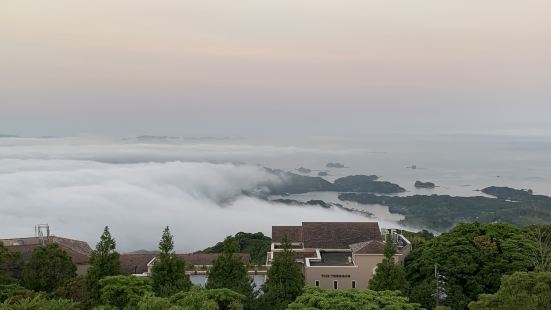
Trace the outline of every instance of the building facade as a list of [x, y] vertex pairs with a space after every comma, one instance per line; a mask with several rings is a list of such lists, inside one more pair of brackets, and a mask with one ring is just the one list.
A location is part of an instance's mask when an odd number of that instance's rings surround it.
[[406, 238], [394, 230], [380, 229], [378, 223], [374, 222], [303, 222], [301, 226], [272, 226], [272, 243], [271, 250], [267, 256], [267, 266], [271, 265], [273, 259], [281, 249], [281, 242], [285, 235], [291, 243], [297, 262], [301, 265], [306, 284], [323, 288], [344, 290], [353, 288], [360, 289], [366, 289], [370, 280], [376, 272], [376, 267], [384, 258], [385, 239], [394, 242], [397, 251], [395, 258], [400, 264], [411, 249], [411, 244]]

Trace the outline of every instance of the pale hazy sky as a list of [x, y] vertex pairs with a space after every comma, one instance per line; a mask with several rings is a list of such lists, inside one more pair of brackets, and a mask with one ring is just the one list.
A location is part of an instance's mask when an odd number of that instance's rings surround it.
[[398, 0], [394, 1], [348, 0], [234, 0], [230, 1], [92, 0], [0, 0], [0, 133], [31, 135], [111, 134], [118, 135], [151, 134], [187, 135], [324, 134], [356, 134], [389, 128], [396, 131], [490, 131], [523, 130], [530, 132], [551, 131], [551, 0]]

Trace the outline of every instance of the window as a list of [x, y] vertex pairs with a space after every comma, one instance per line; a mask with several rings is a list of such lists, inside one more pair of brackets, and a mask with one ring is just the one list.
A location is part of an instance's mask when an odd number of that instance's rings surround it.
[[356, 282], [354, 279], [352, 282], [352, 288], [355, 289], [356, 287]]
[[334, 281], [333, 285], [334, 287], [334, 289], [338, 289], [338, 281]]
[[320, 281], [318, 280], [315, 281], [315, 286], [318, 287], [320, 286]]

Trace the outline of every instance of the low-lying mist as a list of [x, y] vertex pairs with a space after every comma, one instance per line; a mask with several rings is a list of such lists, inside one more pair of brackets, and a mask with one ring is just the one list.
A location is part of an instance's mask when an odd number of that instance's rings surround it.
[[[293, 225], [305, 221], [330, 221], [363, 220], [357, 215], [340, 210], [315, 207], [301, 207], [278, 204], [241, 194], [257, 189], [258, 184], [281, 181], [255, 164], [241, 164], [175, 161], [161, 162], [157, 161], [120, 164], [93, 160], [95, 155], [105, 158], [115, 146], [86, 145], [87, 160], [80, 159], [82, 152], [76, 145], [43, 142], [26, 144], [20, 141], [17, 146], [19, 153], [14, 152], [13, 146], [1, 145], [0, 154], [0, 238], [32, 236], [34, 224], [48, 223], [53, 234], [87, 241], [94, 247], [105, 225], [109, 226], [118, 243], [118, 250], [125, 251], [156, 248], [164, 227], [169, 225], [175, 237], [175, 243], [177, 251], [192, 251], [201, 249], [221, 240], [227, 235], [241, 231], [271, 233], [271, 225]], [[147, 146], [158, 156], [166, 146]], [[125, 145], [121, 144], [114, 153], [121, 159]], [[140, 155], [147, 160], [148, 153]]]

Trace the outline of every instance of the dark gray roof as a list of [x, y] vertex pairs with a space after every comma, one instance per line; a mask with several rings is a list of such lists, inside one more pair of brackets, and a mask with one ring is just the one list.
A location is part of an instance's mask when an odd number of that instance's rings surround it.
[[273, 242], [281, 242], [281, 241], [286, 234], [290, 242], [297, 243], [301, 243], [303, 240], [303, 227], [301, 226], [272, 226], [272, 238]]
[[[70, 256], [75, 264], [87, 264], [89, 260], [92, 250], [86, 242], [72, 239], [55, 236], [52, 235], [44, 239], [45, 244], [55, 243]], [[19, 252], [24, 259], [29, 259], [32, 255], [32, 251], [36, 248], [42, 245], [41, 239], [37, 237], [29, 237], [27, 238], [0, 239], [0, 243], [3, 243], [7, 250], [14, 252]]]
[[349, 249], [349, 245], [372, 240], [383, 241], [382, 236], [377, 222], [302, 222], [302, 229], [304, 248], [335, 249]]

